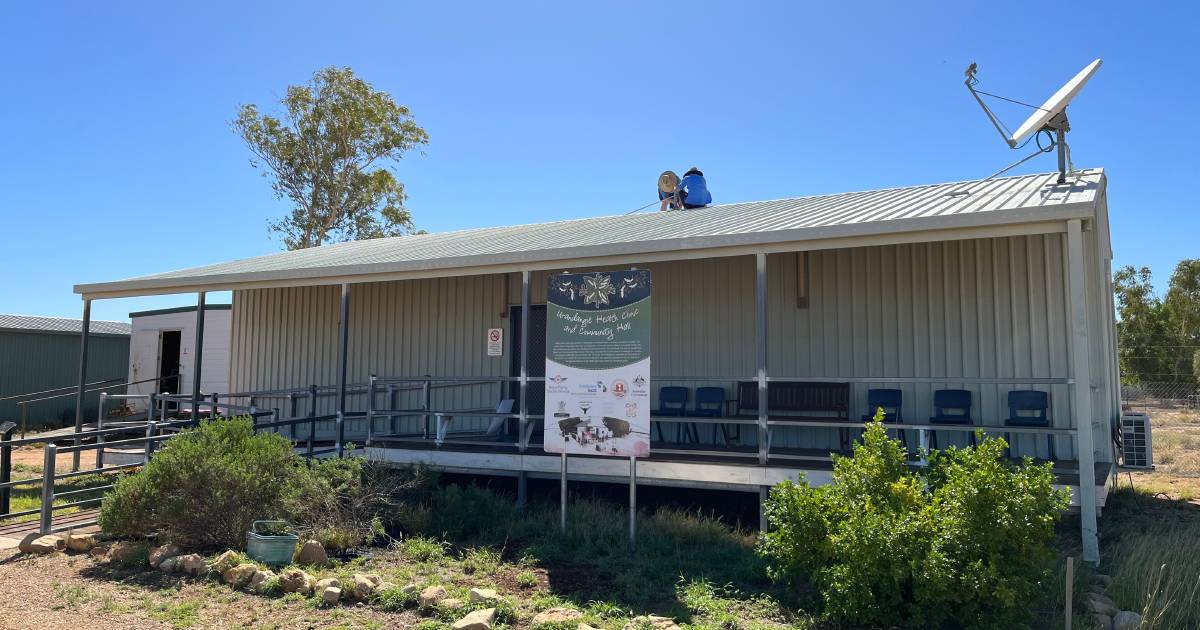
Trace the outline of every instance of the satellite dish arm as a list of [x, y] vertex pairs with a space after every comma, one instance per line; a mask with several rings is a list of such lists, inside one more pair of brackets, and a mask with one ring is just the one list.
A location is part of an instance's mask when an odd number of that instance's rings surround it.
[[976, 64], [972, 63], [966, 71], [966, 78], [964, 83], [1003, 139], [1008, 144], [1010, 148], [1016, 148], [1016, 144], [1012, 140], [1009, 133], [1004, 129], [1003, 125], [982, 99], [978, 92], [973, 88], [978, 79], [975, 78]]

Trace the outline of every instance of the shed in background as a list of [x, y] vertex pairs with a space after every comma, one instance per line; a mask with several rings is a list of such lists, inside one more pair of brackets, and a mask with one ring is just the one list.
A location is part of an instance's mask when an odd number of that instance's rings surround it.
[[[28, 403], [28, 428], [56, 427], [74, 422], [79, 365], [81, 319], [0, 314], [0, 400], [0, 417], [0, 421], [21, 422], [19, 401], [46, 397], [26, 395], [61, 388], [60, 396], [45, 400], [36, 400]], [[91, 325], [87, 372], [89, 382], [112, 381], [120, 384], [126, 373], [129, 356], [130, 325], [126, 323], [92, 320]], [[98, 391], [87, 395], [84, 402], [85, 417], [94, 417], [98, 401]]]
[[[129, 394], [172, 393], [191, 392], [196, 320], [196, 305], [135, 312], [130, 313], [132, 329], [128, 357], [128, 381], [135, 384], [129, 387]], [[229, 304], [210, 304], [205, 306], [205, 324], [201, 376], [201, 389], [205, 392], [229, 392], [230, 341], [231, 321]], [[155, 378], [162, 378], [158, 383], [144, 382]]]

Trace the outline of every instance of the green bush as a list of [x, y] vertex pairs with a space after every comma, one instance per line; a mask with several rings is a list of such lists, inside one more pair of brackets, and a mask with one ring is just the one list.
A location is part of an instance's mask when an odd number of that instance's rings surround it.
[[853, 457], [834, 459], [833, 483], [818, 487], [787, 481], [773, 489], [765, 509], [772, 529], [760, 537], [759, 553], [770, 559], [773, 578], [812, 584], [822, 596], [825, 616], [833, 622], [867, 626], [940, 627], [949, 624], [968, 627], [1017, 627], [1026, 621], [1030, 604], [1044, 588], [1053, 558], [1054, 525], [1070, 500], [1067, 490], [1054, 490], [1050, 464], [1012, 466], [1003, 459], [1006, 444], [1001, 439], [983, 439], [977, 447], [931, 453], [928, 468], [923, 474], [910, 471], [900, 442], [890, 439], [879, 417], [867, 426], [863, 444], [855, 444]]
[[368, 463], [360, 458], [322, 460], [313, 464], [308, 474], [302, 476], [293, 504], [292, 517], [305, 537], [317, 540], [327, 548], [346, 549], [370, 543], [386, 535], [383, 517], [393, 514], [403, 506], [407, 495], [417, 486], [423, 483], [421, 474], [395, 470], [382, 465]]
[[140, 472], [118, 481], [102, 504], [98, 523], [105, 532], [123, 537], [136, 537], [155, 532], [180, 545], [196, 549], [242, 548], [246, 532], [254, 520], [284, 518], [306, 470], [286, 437], [272, 433], [255, 433], [249, 417], [206, 422], [171, 439]]

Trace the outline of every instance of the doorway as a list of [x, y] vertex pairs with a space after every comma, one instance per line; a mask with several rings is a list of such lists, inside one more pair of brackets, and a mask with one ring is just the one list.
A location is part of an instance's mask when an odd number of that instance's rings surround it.
[[[529, 327], [528, 368], [530, 377], [545, 377], [546, 338], [546, 305], [531, 305]], [[510, 319], [513, 331], [510, 337], [510, 374], [515, 377], [519, 377], [521, 372], [521, 326], [522, 314], [520, 306], [513, 306], [510, 311]], [[545, 387], [541, 381], [529, 382], [527, 392], [528, 414], [541, 415], [544, 410]], [[515, 400], [514, 410], [519, 412], [520, 402], [520, 382], [510, 382], [509, 396]], [[530, 440], [534, 442], [540, 442], [542, 436], [540, 431], [535, 430]]]
[[180, 394], [181, 346], [182, 330], [166, 330], [160, 332], [160, 340], [158, 374], [160, 379], [156, 392]]

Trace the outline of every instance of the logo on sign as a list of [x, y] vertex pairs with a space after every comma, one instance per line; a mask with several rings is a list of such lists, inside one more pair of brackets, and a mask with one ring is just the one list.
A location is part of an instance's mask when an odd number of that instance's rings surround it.
[[617, 398], [624, 398], [628, 392], [628, 387], [624, 380], [616, 380], [612, 383], [611, 390], [613, 395]]

